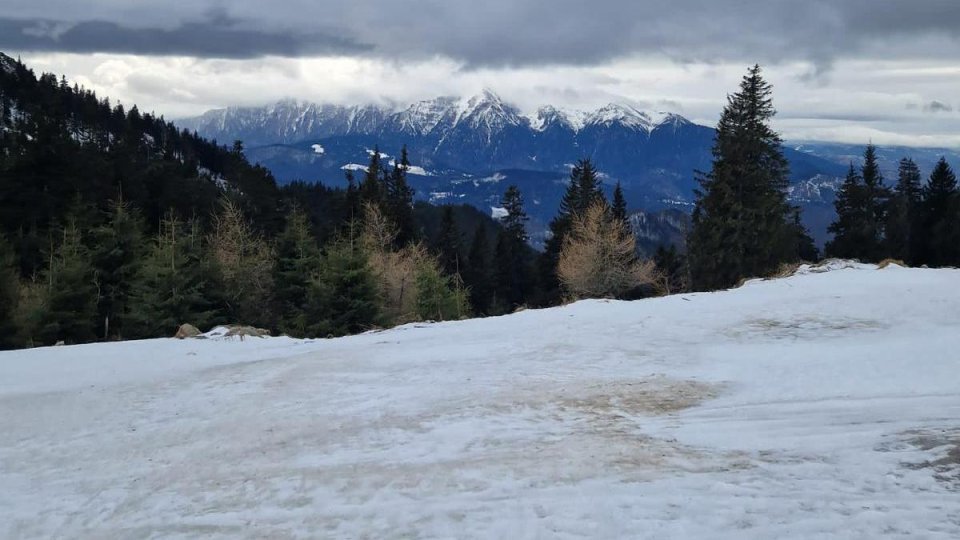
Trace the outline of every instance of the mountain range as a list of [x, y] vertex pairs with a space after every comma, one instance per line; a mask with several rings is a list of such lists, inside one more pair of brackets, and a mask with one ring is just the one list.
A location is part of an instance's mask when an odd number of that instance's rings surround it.
[[[362, 171], [375, 148], [390, 162], [405, 144], [411, 159], [410, 178], [419, 198], [436, 203], [467, 203], [494, 214], [506, 184], [517, 184], [525, 196], [535, 244], [558, 207], [570, 168], [578, 158], [590, 158], [599, 169], [607, 190], [620, 181], [631, 210], [645, 214], [642, 223], [654, 212], [687, 213], [692, 207], [696, 171], [709, 170], [714, 129], [694, 123], [673, 112], [645, 110], [627, 102], [615, 102], [588, 112], [546, 105], [525, 113], [490, 90], [468, 98], [440, 97], [400, 107], [369, 105], [344, 106], [287, 100], [263, 107], [228, 107], [178, 121], [178, 125], [224, 143], [242, 140], [247, 158], [270, 169], [281, 184], [295, 180], [319, 181], [332, 186], [345, 185], [345, 171]], [[810, 142], [783, 146], [791, 171], [790, 200], [804, 208], [804, 220], [819, 243], [827, 240], [826, 226], [832, 219], [832, 200], [850, 161], [863, 151], [860, 147]], [[683, 223], [676, 215], [652, 219], [664, 223]], [[681, 238], [677, 230], [666, 236]]]

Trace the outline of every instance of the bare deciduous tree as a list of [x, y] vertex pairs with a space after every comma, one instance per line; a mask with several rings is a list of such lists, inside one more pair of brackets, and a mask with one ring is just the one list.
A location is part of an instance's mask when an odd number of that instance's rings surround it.
[[558, 275], [565, 292], [570, 299], [595, 298], [617, 298], [640, 286], [653, 283], [656, 278], [655, 265], [650, 261], [639, 261], [635, 254], [635, 239], [621, 220], [613, 219], [609, 208], [603, 200], [591, 204], [583, 214], [573, 216], [571, 230], [563, 244], [558, 263]]

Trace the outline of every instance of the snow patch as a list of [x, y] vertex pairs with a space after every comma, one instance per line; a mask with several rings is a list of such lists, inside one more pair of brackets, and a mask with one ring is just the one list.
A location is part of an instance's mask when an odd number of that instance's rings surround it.
[[315, 154], [321, 154], [321, 155], [325, 153], [325, 149], [322, 145], [318, 144], [312, 144], [311, 148]]
[[508, 209], [501, 207], [491, 207], [491, 218], [496, 219], [503, 219], [509, 215]]

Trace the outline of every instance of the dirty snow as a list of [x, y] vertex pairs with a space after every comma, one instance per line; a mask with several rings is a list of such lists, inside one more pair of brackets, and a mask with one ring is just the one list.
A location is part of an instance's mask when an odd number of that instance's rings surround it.
[[0, 353], [0, 533], [1, 538], [728, 538], [957, 538], [960, 534], [960, 271], [835, 264], [823, 273], [809, 268], [788, 279], [750, 282], [738, 290], [631, 302], [590, 301], [485, 320], [414, 325], [342, 339], [152, 340]]

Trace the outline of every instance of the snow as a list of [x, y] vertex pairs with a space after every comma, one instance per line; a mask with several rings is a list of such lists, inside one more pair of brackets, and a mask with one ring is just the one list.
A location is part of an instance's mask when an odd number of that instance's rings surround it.
[[957, 538], [960, 534], [960, 389], [957, 385], [960, 312], [960, 270], [885, 268], [834, 260], [781, 280], [754, 280], [735, 290], [628, 302], [592, 301], [480, 320], [416, 325], [340, 339], [151, 340], [0, 352], [0, 538], [68, 537], [593, 538]]
[[507, 209], [502, 207], [491, 207], [491, 218], [496, 219], [501, 219], [506, 217], [510, 214]]
[[350, 171], [361, 171], [368, 172], [368, 166], [360, 164], [350, 163], [344, 165], [340, 167], [341, 170]]
[[318, 144], [312, 144], [311, 147], [314, 153], [317, 154], [323, 154], [325, 153], [325, 149], [322, 145]]

